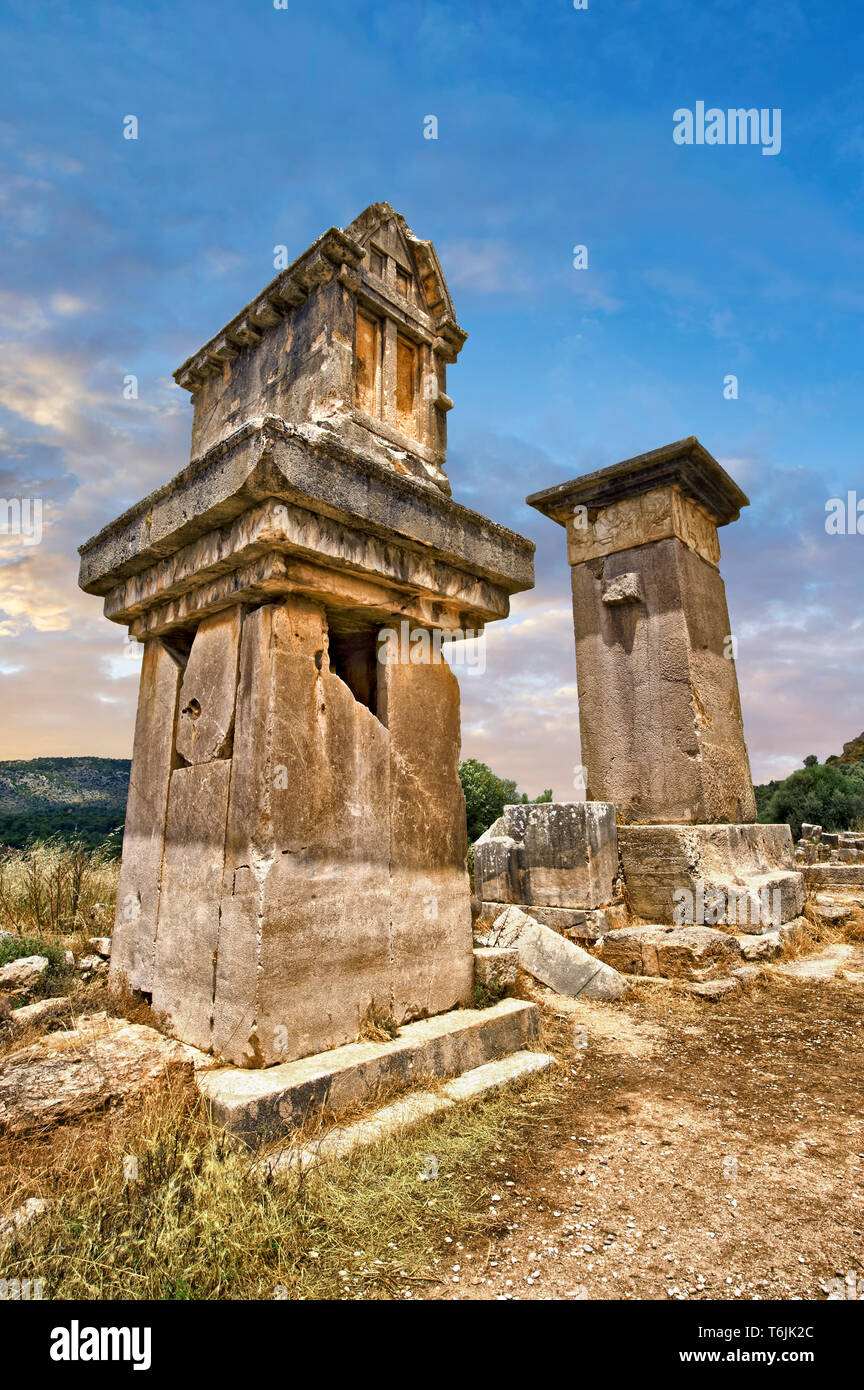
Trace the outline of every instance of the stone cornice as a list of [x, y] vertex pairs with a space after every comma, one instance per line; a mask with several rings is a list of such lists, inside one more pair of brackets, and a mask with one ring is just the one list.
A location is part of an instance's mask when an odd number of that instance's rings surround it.
[[576, 506], [599, 509], [672, 484], [710, 515], [719, 527], [737, 519], [743, 507], [749, 505], [749, 499], [694, 435], [664, 447], [530, 495], [527, 503], [564, 526]]
[[208, 376], [222, 370], [223, 364], [237, 357], [243, 348], [254, 345], [266, 329], [273, 326], [306, 298], [315, 287], [327, 283], [345, 270], [356, 270], [363, 258], [366, 250], [341, 228], [332, 227], [324, 233], [215, 336], [181, 365], [173, 375], [179, 385], [192, 392]]
[[351, 448], [320, 426], [296, 426], [272, 416], [251, 421], [191, 464], [168, 483], [137, 503], [81, 547], [80, 586], [87, 592], [105, 595], [119, 584], [217, 527], [226, 525], [257, 502], [274, 497], [364, 529], [371, 534], [392, 539], [496, 583], [510, 593], [532, 587], [534, 543], [447, 498], [438, 488], [392, 469]]

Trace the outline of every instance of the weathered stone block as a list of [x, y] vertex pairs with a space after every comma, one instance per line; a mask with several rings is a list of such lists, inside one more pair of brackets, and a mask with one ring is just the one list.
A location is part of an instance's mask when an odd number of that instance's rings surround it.
[[593, 908], [613, 900], [618, 867], [615, 807], [598, 801], [506, 806], [503, 814], [474, 845], [475, 880], [479, 897], [492, 901], [556, 907]]
[[702, 926], [675, 927], [663, 926], [637, 926], [610, 932], [603, 940], [599, 953], [607, 964], [627, 974], [694, 980], [704, 980], [728, 973], [729, 965], [741, 957], [741, 947], [738, 940], [730, 934]]
[[197, 1084], [211, 1105], [214, 1116], [225, 1128], [253, 1142], [290, 1132], [325, 1104], [334, 1113], [374, 1095], [381, 1087], [418, 1082], [427, 1077], [452, 1077], [532, 1044], [540, 1031], [538, 1006], [520, 1000], [506, 999], [486, 1010], [459, 1010], [404, 1026], [397, 1038], [387, 1042], [357, 1042], [319, 1054], [260, 1070], [222, 1068], [198, 1074]]
[[[624, 902], [615, 902], [606, 906], [592, 909], [551, 907], [535, 904], [513, 903], [540, 922], [567, 937], [593, 942], [598, 941], [609, 931], [625, 925], [629, 922], [629, 915]], [[492, 922], [511, 904], [484, 900], [482, 904], [482, 916], [488, 922]]]
[[12, 990], [31, 990], [39, 985], [49, 970], [50, 964], [48, 958], [40, 955], [32, 955], [24, 957], [20, 957], [9, 963], [0, 967], [0, 988]]
[[515, 983], [518, 974], [519, 954], [515, 948], [495, 947], [480, 947], [473, 950], [474, 974], [474, 984], [490, 988], [504, 988]]
[[242, 607], [236, 607], [203, 620], [197, 629], [181, 684], [176, 741], [176, 752], [188, 763], [196, 764], [231, 756], [242, 615]]
[[563, 995], [574, 997], [582, 995], [589, 998], [614, 999], [624, 993], [627, 985], [616, 970], [569, 941], [516, 907], [509, 907], [494, 924], [492, 933], [497, 945], [515, 947], [518, 953], [520, 965], [542, 983]]
[[588, 795], [614, 803], [623, 822], [639, 824], [753, 822], [756, 809], [743, 730], [724, 586], [719, 572], [717, 528], [734, 520], [749, 499], [694, 437], [532, 495], [527, 501], [566, 528], [571, 572], [583, 764], [587, 767]]
[[800, 914], [804, 900], [803, 876], [794, 870], [792, 835], [788, 825], [709, 825], [619, 826], [618, 839], [627, 895], [632, 911], [647, 921], [671, 924], [690, 922], [714, 926], [726, 926], [749, 932], [771, 929]]
[[206, 1064], [208, 1059], [193, 1048], [166, 1038], [155, 1029], [98, 1013], [79, 1017], [71, 1028], [47, 1034], [13, 1052], [7, 1053], [0, 1061], [0, 1119], [6, 1132], [16, 1136], [48, 1131], [58, 1124], [81, 1121], [84, 1117], [137, 1096], [173, 1066], [183, 1065], [191, 1069]]
[[717, 978], [702, 982], [689, 982], [682, 985], [685, 991], [697, 997], [713, 1001], [718, 1000], [738, 991], [741, 983], [740, 978]]
[[447, 664], [443, 660], [422, 662], [388, 661], [379, 667], [379, 713], [388, 731], [390, 804], [389, 863], [393, 1010], [397, 1022], [439, 1012], [470, 1000], [473, 972], [470, 891], [466, 868], [467, 838], [464, 796], [458, 774], [460, 731], [458, 682]]
[[174, 750], [175, 719], [182, 673], [179, 660], [157, 639], [144, 643], [136, 722], [111, 955], [111, 977], [115, 982], [124, 976], [130, 988], [150, 993], [153, 987], [153, 967], [158, 916], [170, 774], [177, 761]]
[[[717, 569], [674, 538], [575, 566], [571, 571], [580, 701], [582, 751], [591, 795], [614, 803], [625, 820], [638, 823], [687, 822], [742, 822], [756, 818], [742, 723], [735, 668], [726, 648], [730, 626], [722, 578]], [[603, 599], [604, 587], [637, 571], [643, 595], [639, 602], [610, 604]]]
[[437, 1092], [415, 1091], [381, 1108], [366, 1118], [328, 1130], [321, 1138], [299, 1148], [291, 1148], [259, 1161], [255, 1167], [263, 1177], [271, 1179], [291, 1170], [305, 1171], [316, 1162], [343, 1158], [356, 1149], [401, 1133], [463, 1102], [479, 1099], [504, 1087], [516, 1084], [558, 1066], [557, 1059], [551, 1055], [527, 1051], [518, 1051], [500, 1059], [482, 1064], [443, 1084]]
[[46, 998], [24, 1006], [13, 1011], [9, 1020], [9, 1025], [13, 1033], [22, 1033], [30, 1028], [37, 1028], [49, 1023], [64, 1021], [71, 1016], [72, 1006], [70, 998], [64, 996]]
[[177, 769], [171, 774], [153, 978], [152, 1005], [157, 1015], [164, 1015], [169, 1033], [202, 1050], [210, 1049], [225, 846], [225, 835], [231, 760], [220, 760]]
[[856, 865], [847, 865], [839, 863], [820, 863], [806, 866], [803, 871], [804, 879], [808, 888], [835, 888], [839, 887], [864, 888], [864, 864]]
[[248, 615], [243, 637], [220, 946], [216, 978], [214, 1044], [221, 1055], [246, 1065], [263, 1065], [331, 1048], [356, 1037], [372, 999], [383, 1012], [391, 1012], [389, 753], [387, 729], [330, 668], [326, 618], [321, 608], [298, 596], [281, 606], [267, 605]]

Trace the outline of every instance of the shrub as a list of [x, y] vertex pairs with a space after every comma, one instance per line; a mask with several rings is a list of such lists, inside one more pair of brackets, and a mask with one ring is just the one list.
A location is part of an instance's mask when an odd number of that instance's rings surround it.
[[852, 829], [864, 826], [864, 781], [841, 770], [837, 765], [812, 763], [808, 760], [804, 768], [793, 773], [776, 787], [759, 818], [766, 823], [789, 822], [795, 839], [800, 836], [802, 823], [807, 822], [821, 825], [828, 831]]

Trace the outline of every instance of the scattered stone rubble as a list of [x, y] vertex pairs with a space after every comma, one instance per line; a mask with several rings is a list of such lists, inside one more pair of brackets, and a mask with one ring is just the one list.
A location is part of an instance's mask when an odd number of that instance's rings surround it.
[[851, 831], [827, 832], [819, 825], [804, 823], [801, 828], [801, 836], [797, 842], [795, 853], [796, 862], [803, 864], [827, 863], [864, 865], [864, 833]]
[[516, 906], [509, 906], [497, 918], [487, 936], [481, 939], [486, 946], [515, 949], [520, 965], [537, 980], [565, 996], [604, 999], [616, 999], [627, 990], [626, 982], [618, 972]]
[[45, 956], [31, 955], [14, 960], [0, 968], [0, 990], [19, 991], [29, 992], [40, 985], [50, 967], [50, 961]]

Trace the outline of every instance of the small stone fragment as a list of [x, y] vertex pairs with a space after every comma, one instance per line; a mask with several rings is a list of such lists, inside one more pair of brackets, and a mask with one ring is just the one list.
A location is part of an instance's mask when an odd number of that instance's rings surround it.
[[19, 958], [0, 968], [0, 989], [16, 989], [31, 990], [40, 984], [49, 968], [50, 964], [48, 958], [40, 955], [33, 955]]

